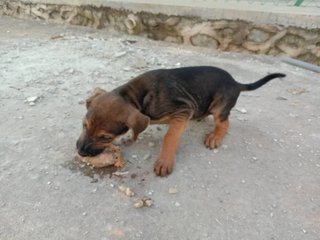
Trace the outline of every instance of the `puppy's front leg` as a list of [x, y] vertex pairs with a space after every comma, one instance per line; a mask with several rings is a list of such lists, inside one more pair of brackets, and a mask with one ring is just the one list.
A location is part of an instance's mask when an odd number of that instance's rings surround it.
[[156, 175], [161, 176], [165, 176], [169, 174], [173, 171], [174, 161], [176, 151], [179, 145], [179, 141], [182, 134], [186, 128], [188, 123], [188, 119], [180, 118], [174, 118], [169, 121], [169, 128], [164, 138], [162, 147], [159, 159], [155, 162], [154, 169]]

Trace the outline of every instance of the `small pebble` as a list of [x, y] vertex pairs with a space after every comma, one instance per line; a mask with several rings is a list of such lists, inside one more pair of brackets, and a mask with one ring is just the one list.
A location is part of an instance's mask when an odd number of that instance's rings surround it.
[[279, 96], [280, 97], [275, 98], [278, 100], [289, 100], [287, 98]]
[[118, 177], [127, 175], [130, 173], [127, 171], [117, 171], [111, 174], [117, 176], [118, 176]]
[[169, 193], [172, 194], [176, 194], [178, 192], [177, 188], [172, 187], [170, 188], [169, 189]]
[[121, 52], [119, 52], [115, 54], [115, 57], [121, 57], [127, 54], [127, 52], [125, 51]]
[[133, 191], [129, 188], [127, 188], [125, 192], [125, 195], [129, 197], [131, 197], [135, 195]]
[[298, 114], [293, 113], [289, 113], [289, 116], [293, 118], [295, 118], [299, 116]]
[[143, 160], [147, 160], [151, 157], [150, 153], [148, 153], [143, 156]]
[[237, 116], [236, 118], [240, 121], [243, 122], [247, 121], [249, 119]]
[[150, 147], [154, 147], [155, 145], [155, 143], [151, 142], [149, 142], [148, 145]]
[[144, 197], [140, 199], [137, 199], [133, 205], [135, 208], [150, 207], [153, 205], [153, 200], [151, 198], [147, 197]]
[[82, 214], [83, 216], [87, 216], [87, 212], [83, 212]]
[[135, 194], [130, 188], [123, 186], [119, 186], [118, 188], [120, 192], [124, 193], [126, 196], [131, 197], [135, 195]]
[[39, 97], [35, 96], [31, 96], [33, 97], [27, 97], [27, 102], [33, 102], [37, 101]]
[[244, 108], [236, 108], [237, 111], [241, 113], [246, 114], [247, 112], [248, 111]]
[[145, 199], [144, 201], [144, 205], [148, 207], [151, 207], [153, 205], [153, 201], [150, 199]]
[[142, 208], [144, 205], [144, 201], [143, 203], [142, 199], [139, 199], [132, 205], [136, 208]]
[[134, 64], [135, 68], [145, 68], [147, 65], [146, 61], [142, 59], [137, 59], [135, 65]]
[[179, 202], [175, 202], [175, 206], [178, 207], [182, 206], [181, 205]]

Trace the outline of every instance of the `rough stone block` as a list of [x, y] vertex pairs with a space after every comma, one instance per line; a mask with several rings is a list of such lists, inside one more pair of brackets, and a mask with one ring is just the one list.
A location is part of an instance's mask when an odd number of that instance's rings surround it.
[[218, 48], [218, 41], [213, 38], [210, 36], [203, 34], [198, 34], [196, 35], [191, 37], [191, 41], [192, 45], [196, 46], [207, 47], [214, 48]]
[[270, 35], [270, 34], [262, 30], [258, 29], [253, 29], [249, 34], [248, 36], [248, 40], [258, 43], [263, 43], [265, 42], [269, 39]]

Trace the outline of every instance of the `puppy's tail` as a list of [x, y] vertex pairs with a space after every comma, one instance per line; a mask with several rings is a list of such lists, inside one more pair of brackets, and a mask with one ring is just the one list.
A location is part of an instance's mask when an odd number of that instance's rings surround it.
[[274, 74], [270, 74], [259, 80], [253, 83], [249, 84], [239, 84], [240, 90], [243, 91], [251, 91], [259, 88], [271, 80], [275, 78], [282, 78], [286, 76], [285, 74], [279, 73], [272, 73]]

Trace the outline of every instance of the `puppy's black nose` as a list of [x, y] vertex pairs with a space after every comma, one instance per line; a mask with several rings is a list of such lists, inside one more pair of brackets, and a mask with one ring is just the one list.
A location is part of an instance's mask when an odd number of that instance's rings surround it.
[[78, 154], [83, 157], [86, 157], [91, 155], [87, 153], [88, 152], [83, 151], [80, 149], [79, 151], [78, 149]]
[[86, 146], [86, 144], [87, 146], [86, 141], [83, 141], [79, 139], [78, 139], [76, 143], [76, 147], [80, 152], [80, 150], [85, 151]]
[[97, 155], [102, 153], [105, 150], [103, 149], [85, 149], [87, 150], [82, 149], [78, 149], [78, 154], [83, 157], [89, 157], [87, 156], [93, 157]]
[[89, 155], [85, 149], [85, 145], [79, 140], [77, 140], [76, 145], [77, 151], [78, 149], [78, 154], [83, 157], [88, 156], [89, 156]]

